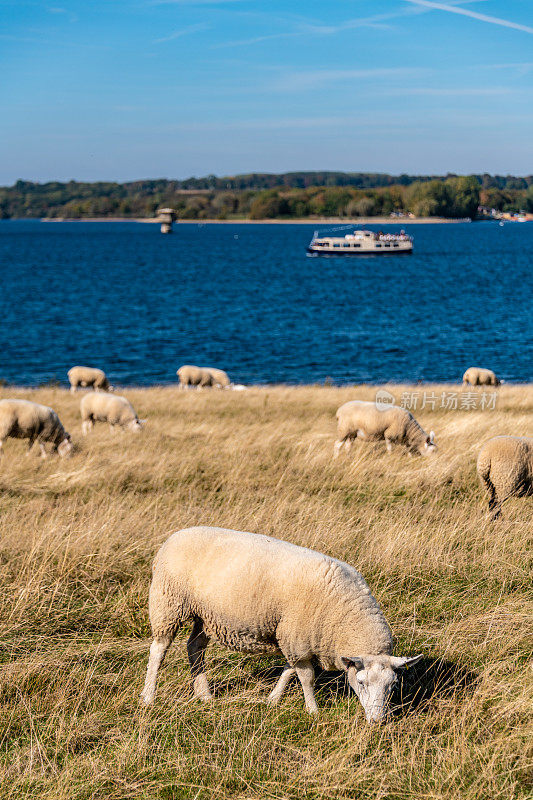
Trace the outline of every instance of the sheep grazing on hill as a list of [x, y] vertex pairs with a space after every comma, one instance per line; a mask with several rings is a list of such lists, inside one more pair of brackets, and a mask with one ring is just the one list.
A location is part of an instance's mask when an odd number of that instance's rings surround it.
[[372, 402], [354, 400], [344, 404], [337, 410], [336, 415], [338, 423], [338, 438], [334, 446], [334, 457], [338, 456], [342, 445], [348, 451], [353, 440], [358, 438], [370, 441], [385, 440], [387, 451], [391, 452], [393, 444], [403, 445], [412, 454], [419, 454], [424, 456], [435, 453], [437, 448], [434, 442], [434, 434], [432, 430], [428, 436], [409, 411], [400, 407], [391, 405], [381, 410]]
[[45, 445], [51, 443], [53, 452], [57, 452], [62, 458], [72, 452], [72, 446], [70, 434], [66, 432], [56, 412], [52, 408], [27, 400], [5, 399], [0, 401], [0, 457], [2, 453], [3, 441], [7, 438], [29, 439], [28, 455], [35, 441], [39, 443], [42, 459], [47, 457]]
[[498, 386], [505, 381], [500, 381], [492, 370], [481, 368], [471, 367], [464, 372], [463, 379], [463, 388], [469, 385], [475, 386], [482, 385]]
[[116, 426], [136, 432], [140, 432], [145, 421], [139, 419], [131, 404], [126, 398], [116, 395], [110, 395], [96, 392], [92, 392], [85, 395], [82, 399], [80, 406], [82, 421], [82, 431], [85, 436], [92, 428], [95, 421], [106, 422], [112, 427]]
[[114, 391], [102, 369], [80, 366], [75, 366], [68, 371], [68, 376], [71, 386], [70, 391], [74, 393], [79, 386], [85, 388], [89, 387], [95, 390], [110, 391]]
[[533, 494], [533, 438], [506, 436], [500, 436], [488, 440], [483, 446], [479, 454], [477, 462], [477, 471], [481, 482], [489, 496], [489, 509], [494, 519], [501, 515], [502, 503], [507, 499], [514, 496], [521, 497]]
[[142, 700], [148, 705], [154, 701], [158, 670], [179, 628], [189, 622], [193, 623], [187, 646], [195, 696], [205, 701], [212, 698], [204, 668], [205, 649], [210, 639], [233, 649], [253, 653], [282, 653], [288, 663], [268, 699], [270, 703], [278, 702], [293, 676], [297, 675], [303, 688], [306, 709], [311, 713], [319, 712], [314, 695], [314, 658], [324, 669], [344, 671], [352, 688], [361, 700], [368, 722], [384, 722], [388, 713], [388, 703], [398, 670], [416, 662], [421, 656], [403, 658], [392, 656], [393, 636], [378, 604], [361, 574], [351, 566], [329, 556], [263, 535], [209, 527], [196, 527], [175, 532], [162, 546], [155, 558], [149, 601], [149, 610], [153, 637]]
[[212, 375], [208, 369], [190, 365], [184, 365], [177, 370], [177, 375], [179, 379], [180, 389], [188, 389], [193, 386], [199, 389], [207, 386], [211, 386], [215, 383]]

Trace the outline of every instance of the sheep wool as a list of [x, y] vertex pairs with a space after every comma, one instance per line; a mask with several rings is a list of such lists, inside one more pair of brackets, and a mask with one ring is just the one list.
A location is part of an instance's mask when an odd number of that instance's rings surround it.
[[213, 380], [214, 385], [220, 388], [225, 388], [229, 387], [231, 382], [229, 377], [225, 371], [220, 369], [214, 368], [206, 368], [211, 375]]
[[400, 407], [392, 405], [380, 410], [374, 402], [354, 400], [341, 405], [336, 413], [338, 426], [337, 437], [334, 447], [334, 456], [338, 454], [343, 445], [349, 450], [354, 439], [358, 438], [370, 441], [385, 440], [387, 449], [390, 453], [393, 444], [398, 444], [406, 447], [409, 452], [414, 454], [427, 455], [434, 453], [437, 449], [435, 444], [433, 430], [428, 436], [409, 411]]
[[75, 392], [79, 386], [86, 388], [91, 386], [94, 390], [113, 391], [103, 370], [96, 368], [81, 366], [75, 366], [68, 371], [68, 376], [71, 387], [71, 392]]
[[486, 490], [489, 496], [489, 510], [492, 514], [493, 519], [501, 515], [503, 502], [511, 496], [522, 497], [533, 494], [533, 438], [529, 437], [498, 436], [487, 441], [483, 446], [479, 454], [477, 462], [477, 472], [482, 485]]
[[214, 382], [213, 377], [208, 369], [190, 365], [184, 365], [178, 369], [176, 374], [178, 376], [181, 389], [187, 389], [193, 386], [197, 387], [199, 389], [208, 386], [212, 386]]
[[54, 452], [58, 452], [60, 456], [64, 456], [71, 452], [72, 446], [70, 434], [66, 432], [56, 412], [51, 408], [31, 401], [18, 399], [5, 399], [0, 401], [0, 457], [2, 453], [3, 441], [7, 438], [29, 439], [28, 453], [36, 440], [39, 444], [42, 458], [46, 458], [45, 444], [51, 444]]
[[112, 427], [116, 425], [138, 433], [141, 429], [144, 421], [139, 420], [137, 414], [128, 400], [121, 396], [95, 392], [90, 392], [82, 398], [80, 408], [82, 423], [82, 431], [85, 436], [93, 426], [95, 421], [106, 422]]
[[[204, 652], [210, 639], [235, 650], [253, 653], [282, 653], [288, 663], [269, 700], [276, 703], [294, 674], [298, 675], [303, 687], [307, 710], [318, 711], [313, 692], [313, 658], [325, 669], [341, 669], [349, 673], [365, 661], [365, 669], [376, 669], [380, 679], [394, 680], [393, 671], [409, 661], [392, 657], [393, 639], [389, 626], [362, 575], [350, 565], [329, 556], [267, 536], [212, 527], [196, 527], [175, 532], [162, 546], [155, 558], [149, 600], [149, 610], [153, 636], [143, 698], [146, 703], [153, 702], [158, 669], [178, 629], [189, 621], [194, 623], [187, 646], [196, 696], [205, 700], [211, 698], [204, 667]], [[380, 720], [385, 712], [387, 690], [366, 711]]]
[[499, 381], [495, 374], [492, 370], [483, 368], [471, 367], [464, 372], [463, 379], [463, 388], [469, 385], [475, 386], [484, 385], [499, 386], [503, 381]]

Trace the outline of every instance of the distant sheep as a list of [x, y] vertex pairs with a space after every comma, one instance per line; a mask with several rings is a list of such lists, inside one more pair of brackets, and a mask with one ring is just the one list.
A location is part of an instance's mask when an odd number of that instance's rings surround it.
[[426, 456], [435, 452], [437, 448], [435, 444], [433, 430], [428, 436], [408, 410], [392, 405], [380, 410], [374, 402], [369, 402], [354, 400], [344, 404], [337, 410], [336, 415], [338, 423], [338, 438], [334, 446], [334, 456], [338, 455], [342, 446], [348, 451], [353, 440], [358, 438], [370, 441], [384, 440], [388, 451], [391, 452], [393, 443], [406, 447], [409, 453]]
[[213, 376], [207, 368], [202, 368], [191, 365], [184, 365], [178, 369], [176, 374], [178, 376], [181, 389], [188, 389], [193, 386], [199, 389], [209, 386], [213, 386], [214, 382]]
[[492, 370], [481, 368], [471, 367], [464, 372], [463, 379], [463, 388], [469, 385], [475, 386], [482, 385], [498, 386], [505, 381], [500, 381]]
[[231, 382], [229, 377], [225, 371], [220, 369], [214, 368], [206, 368], [211, 375], [213, 380], [213, 385], [217, 386], [220, 388], [227, 388], [230, 386]]
[[1, 457], [3, 443], [6, 438], [29, 439], [28, 454], [36, 440], [39, 444], [42, 459], [47, 457], [45, 445], [51, 443], [53, 452], [57, 452], [62, 458], [72, 452], [72, 446], [70, 434], [66, 432], [56, 412], [51, 408], [28, 400], [10, 399], [0, 400], [0, 455]]
[[506, 436], [498, 436], [487, 441], [483, 446], [479, 454], [477, 462], [477, 471], [481, 482], [489, 496], [489, 509], [494, 519], [501, 515], [502, 503], [511, 496], [521, 497], [533, 494], [533, 438]]
[[95, 421], [106, 422], [112, 427], [116, 426], [136, 432], [140, 431], [145, 420], [139, 420], [137, 415], [131, 404], [126, 398], [116, 395], [110, 395], [97, 392], [92, 392], [85, 395], [82, 399], [80, 406], [82, 421], [82, 431], [85, 436], [92, 428]]
[[102, 369], [80, 366], [75, 366], [68, 371], [68, 376], [71, 386], [70, 391], [75, 393], [79, 386], [85, 388], [89, 387], [95, 390], [110, 391], [114, 391]]
[[352, 688], [361, 700], [368, 722], [382, 722], [387, 718], [389, 697], [396, 679], [396, 671], [416, 662], [422, 657], [402, 658], [392, 656], [393, 638], [386, 620], [362, 575], [350, 565], [326, 555], [263, 535], [203, 526], [175, 532], [161, 547], [154, 561], [149, 603], [153, 639], [142, 698], [146, 704], [152, 704], [155, 695], [158, 670], [179, 628], [189, 622], [193, 623], [187, 646], [195, 696], [202, 700], [212, 699], [204, 667], [205, 650], [210, 639], [235, 650], [253, 653], [282, 653], [288, 663], [268, 699], [270, 703], [278, 702], [293, 676], [297, 675], [303, 688], [306, 710], [311, 713], [318, 713], [314, 692], [314, 658], [324, 669], [344, 671]]

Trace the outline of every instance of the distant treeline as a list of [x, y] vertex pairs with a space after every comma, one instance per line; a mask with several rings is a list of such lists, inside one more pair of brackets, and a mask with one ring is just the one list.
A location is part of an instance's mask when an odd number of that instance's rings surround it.
[[420, 176], [330, 172], [295, 172], [282, 174], [263, 173], [223, 177], [210, 176], [183, 180], [147, 180], [124, 183], [51, 182], [42, 184], [19, 180], [11, 187], [0, 187], [0, 218], [37, 218], [152, 217], [161, 206], [174, 207], [180, 219], [237, 219], [241, 218], [346, 217], [387, 216], [394, 212], [407, 212], [424, 217], [438, 216], [454, 218], [475, 217], [479, 205], [505, 212], [524, 210], [533, 212], [533, 176], [524, 177], [480, 175], [462, 176]]

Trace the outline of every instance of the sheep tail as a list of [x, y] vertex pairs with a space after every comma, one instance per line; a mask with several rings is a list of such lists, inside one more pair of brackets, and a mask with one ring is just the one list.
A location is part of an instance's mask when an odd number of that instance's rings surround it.
[[487, 492], [489, 495], [489, 510], [494, 518], [498, 517], [501, 513], [501, 503], [497, 497], [496, 489], [490, 477], [491, 465], [491, 458], [489, 454], [481, 454], [477, 464], [477, 469], [478, 475]]

